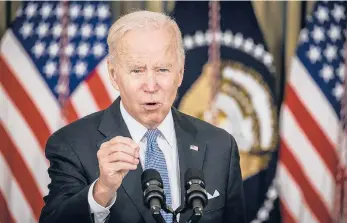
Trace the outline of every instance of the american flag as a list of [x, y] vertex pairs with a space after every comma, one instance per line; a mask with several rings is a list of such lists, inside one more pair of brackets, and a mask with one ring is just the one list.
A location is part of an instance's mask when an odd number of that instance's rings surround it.
[[43, 205], [43, 196], [48, 193], [47, 185], [50, 181], [47, 173], [48, 163], [44, 156], [44, 147], [49, 135], [59, 128], [79, 118], [104, 108], [108, 106], [118, 95], [109, 82], [106, 61], [107, 49], [106, 40], [111, 21], [111, 14], [109, 6], [106, 2], [23, 2], [22, 7], [18, 10], [16, 19], [9, 30], [5, 33], [1, 41], [0, 72], [0, 214], [0, 222], [37, 222]]
[[278, 178], [282, 210], [283, 222], [332, 222], [336, 217], [336, 209], [335, 195], [338, 191], [339, 186], [336, 180], [342, 153], [346, 148], [341, 139], [345, 138], [340, 111], [345, 88], [343, 83], [345, 78], [344, 51], [344, 44], [346, 40], [346, 2], [325, 1], [315, 3], [312, 15], [308, 17], [306, 27], [301, 30], [297, 51], [292, 61], [290, 75], [286, 86], [285, 99], [281, 112], [281, 127], [280, 134], [281, 138], [280, 157], [280, 162], [278, 170]]

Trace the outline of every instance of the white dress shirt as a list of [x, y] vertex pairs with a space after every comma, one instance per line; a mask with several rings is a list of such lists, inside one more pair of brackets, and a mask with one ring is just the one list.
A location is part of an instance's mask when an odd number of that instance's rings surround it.
[[[177, 144], [175, 131], [173, 117], [170, 109], [170, 111], [163, 121], [158, 127], [158, 129], [161, 133], [157, 139], [157, 142], [164, 155], [166, 161], [170, 183], [171, 194], [172, 198], [172, 208], [175, 210], [180, 204], [180, 180]], [[120, 104], [120, 108], [121, 114], [123, 118], [133, 140], [139, 145], [140, 149], [140, 162], [143, 170], [144, 169], [147, 140], [144, 136], [148, 129], [142, 125], [129, 114], [124, 107], [121, 100]], [[95, 200], [93, 196], [93, 191], [94, 185], [96, 181], [94, 181], [89, 190], [88, 195], [88, 200], [90, 208], [91, 213], [94, 213], [94, 219], [95, 223], [103, 223], [110, 212], [109, 210], [112, 206], [116, 200], [116, 193], [110, 202], [109, 206], [105, 207], [98, 204]]]

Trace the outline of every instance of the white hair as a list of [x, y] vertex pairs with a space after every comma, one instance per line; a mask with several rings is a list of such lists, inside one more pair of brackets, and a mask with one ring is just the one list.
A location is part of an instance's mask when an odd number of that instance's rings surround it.
[[173, 19], [166, 15], [161, 13], [142, 10], [140, 11], [136, 11], [125, 15], [118, 19], [111, 27], [108, 34], [107, 42], [109, 50], [109, 55], [111, 59], [116, 58], [118, 46], [122, 37], [129, 31], [137, 29], [141, 29], [154, 28], [156, 29], [165, 28], [173, 31], [175, 40], [175, 47], [178, 54], [178, 58], [181, 63], [184, 63], [185, 55], [183, 43], [182, 36], [181, 32], [177, 24]]

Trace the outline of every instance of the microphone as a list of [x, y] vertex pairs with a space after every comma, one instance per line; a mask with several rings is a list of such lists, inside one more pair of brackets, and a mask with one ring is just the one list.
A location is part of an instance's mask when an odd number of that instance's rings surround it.
[[144, 203], [146, 207], [150, 209], [155, 220], [159, 223], [163, 223], [165, 222], [161, 214], [160, 213], [160, 209], [161, 211], [162, 207], [166, 208], [166, 200], [163, 188], [163, 182], [160, 175], [158, 171], [154, 169], [147, 169], [142, 173], [141, 178], [142, 189], [144, 193]]
[[193, 169], [190, 168], [186, 171], [185, 176], [185, 183], [186, 181], [185, 188], [186, 189], [185, 200], [188, 209], [192, 208], [193, 212], [193, 214], [189, 220], [188, 222], [198, 222], [202, 216], [203, 214], [203, 210], [206, 206], [208, 202], [208, 198], [207, 193], [205, 189], [205, 185], [203, 173], [201, 170]]

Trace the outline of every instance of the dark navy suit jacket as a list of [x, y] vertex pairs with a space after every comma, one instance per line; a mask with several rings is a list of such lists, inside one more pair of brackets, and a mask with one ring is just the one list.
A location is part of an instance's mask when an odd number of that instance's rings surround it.
[[[131, 137], [127, 127], [120, 113], [120, 99], [118, 98], [109, 108], [85, 117], [55, 132], [49, 139], [46, 146], [46, 157], [51, 162], [48, 170], [51, 180], [49, 187], [49, 194], [44, 197], [45, 204], [40, 217], [40, 223], [93, 222], [93, 216], [90, 212], [88, 201], [88, 191], [91, 185], [99, 176], [99, 168], [96, 153], [102, 143], [116, 136]], [[205, 179], [206, 189], [212, 196], [216, 189], [220, 195], [209, 200], [200, 223], [216, 223], [220, 222], [231, 223], [245, 223], [245, 205], [239, 159], [238, 147], [233, 137], [225, 131], [198, 119], [186, 115], [172, 108], [172, 112], [175, 126], [178, 150], [181, 188], [184, 189], [184, 174], [189, 167], [203, 170]], [[127, 174], [117, 192], [117, 198], [115, 204], [111, 207], [107, 222], [111, 223], [156, 223], [150, 212], [144, 205], [140, 179], [143, 171], [140, 163], [137, 169]], [[180, 216], [180, 222], [186, 222], [191, 215], [191, 210]], [[190, 149], [191, 144], [197, 146], [199, 150], [197, 151]], [[181, 190], [181, 201], [184, 201], [185, 190]]]

